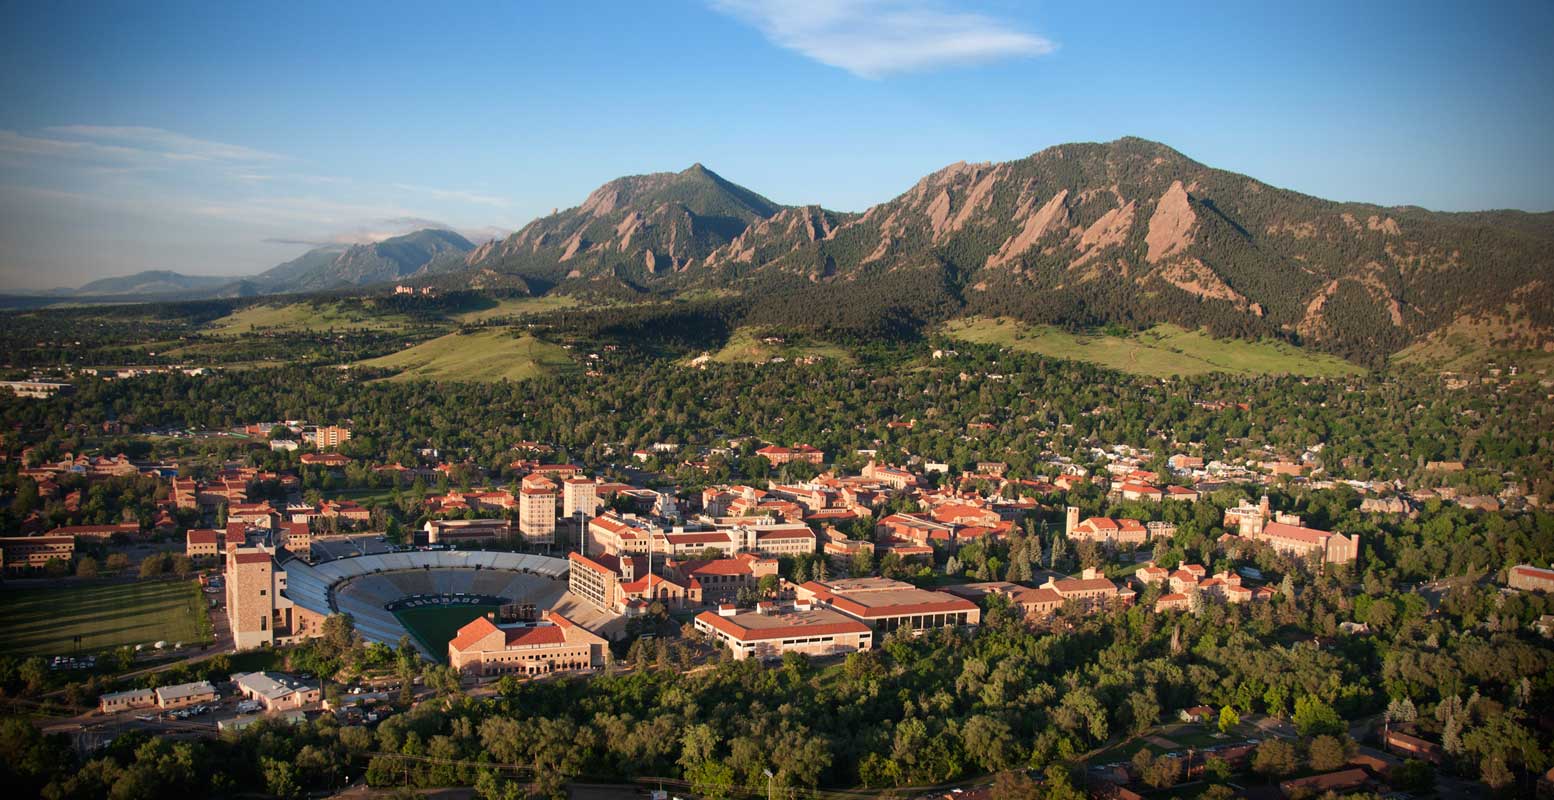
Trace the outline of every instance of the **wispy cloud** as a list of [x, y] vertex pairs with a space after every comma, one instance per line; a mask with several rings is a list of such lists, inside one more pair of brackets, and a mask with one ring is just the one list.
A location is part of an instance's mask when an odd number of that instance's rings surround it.
[[467, 203], [504, 208], [511, 206], [512, 202], [508, 198], [462, 190], [453, 190], [396, 183], [392, 185], [398, 189], [428, 196], [436, 199], [461, 201]]
[[773, 43], [864, 78], [879, 78], [890, 74], [989, 61], [1003, 58], [1039, 56], [1052, 52], [1057, 46], [1047, 38], [1020, 30], [1004, 21], [979, 13], [955, 9], [937, 0], [709, 0], [712, 8], [754, 26]]
[[284, 160], [284, 156], [240, 145], [201, 139], [161, 128], [134, 126], [71, 125], [47, 128], [46, 132], [54, 135], [131, 148], [172, 160], [254, 162]]

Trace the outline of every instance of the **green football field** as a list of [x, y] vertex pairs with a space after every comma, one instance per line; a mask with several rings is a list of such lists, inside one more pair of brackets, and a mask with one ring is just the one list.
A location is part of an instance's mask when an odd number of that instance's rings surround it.
[[[125, 645], [150, 644], [159, 641], [187, 644], [211, 639], [205, 606], [206, 600], [196, 580], [87, 584], [65, 588], [0, 590], [0, 651], [13, 654], [53, 656], [95, 652]], [[80, 636], [79, 649], [74, 637]]]
[[478, 617], [499, 610], [496, 605], [483, 604], [479, 605], [430, 606], [402, 609], [394, 614], [416, 640], [441, 661], [446, 660], [448, 645], [461, 627]]

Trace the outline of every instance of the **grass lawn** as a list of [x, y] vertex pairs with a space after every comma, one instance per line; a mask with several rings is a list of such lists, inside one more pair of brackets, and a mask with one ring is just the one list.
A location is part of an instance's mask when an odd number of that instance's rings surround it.
[[499, 610], [497, 605], [483, 604], [478, 605], [430, 606], [403, 609], [394, 613], [414, 638], [441, 661], [445, 660], [449, 642], [453, 639], [461, 627], [478, 617]]
[[211, 321], [206, 330], [213, 335], [236, 336], [250, 334], [258, 330], [277, 332], [318, 332], [349, 329], [362, 330], [397, 331], [413, 326], [411, 321], [402, 315], [364, 313], [355, 309], [348, 310], [337, 304], [294, 303], [285, 305], [258, 304], [243, 308], [230, 315]]
[[389, 355], [358, 362], [361, 366], [398, 370], [392, 380], [426, 380], [477, 381], [522, 380], [544, 374], [575, 369], [576, 365], [565, 349], [527, 334], [514, 335], [506, 329], [494, 328], [469, 334], [451, 333]]
[[1083, 361], [1129, 373], [1161, 377], [1197, 375], [1218, 372], [1242, 375], [1287, 374], [1314, 376], [1335, 376], [1362, 372], [1362, 368], [1334, 356], [1305, 350], [1284, 342], [1267, 340], [1257, 341], [1214, 338], [1201, 331], [1191, 331], [1172, 325], [1158, 325], [1137, 335], [1115, 336], [1098, 332], [1073, 334], [1051, 326], [1033, 326], [1006, 319], [971, 318], [953, 321], [945, 326], [945, 333], [951, 337], [975, 343], [996, 345], [1063, 359]]
[[783, 335], [784, 343], [768, 343], [761, 340], [768, 335], [764, 330], [754, 327], [742, 327], [735, 330], [725, 345], [719, 350], [711, 354], [711, 360], [720, 363], [765, 363], [776, 357], [783, 357], [790, 361], [805, 357], [815, 357], [833, 359], [849, 364], [855, 362], [852, 354], [844, 348], [827, 342], [796, 339], [794, 335]]
[[4, 613], [0, 615], [0, 646], [6, 653], [32, 655], [69, 655], [77, 649], [72, 637], [81, 636], [80, 651], [93, 652], [126, 645], [147, 644], [159, 641], [191, 643], [211, 640], [205, 597], [196, 581], [150, 581], [126, 584], [116, 583], [87, 584], [65, 588], [8, 590], [0, 593]]

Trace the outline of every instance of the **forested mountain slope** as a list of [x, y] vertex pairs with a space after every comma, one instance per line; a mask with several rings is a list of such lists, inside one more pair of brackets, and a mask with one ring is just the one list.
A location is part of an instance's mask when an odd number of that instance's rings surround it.
[[951, 165], [924, 178], [903, 195], [854, 215], [811, 207], [781, 207], [702, 168], [621, 179], [602, 186], [581, 206], [535, 221], [511, 237], [471, 252], [467, 265], [559, 282], [563, 291], [601, 290], [670, 293], [691, 289], [753, 292], [775, 304], [795, 323], [892, 312], [924, 319], [975, 313], [1070, 325], [1176, 323], [1241, 337], [1275, 335], [1372, 362], [1464, 317], [1500, 323], [1528, 349], [1546, 345], [1553, 325], [1554, 215], [1513, 212], [1448, 213], [1322, 200], [1202, 165], [1159, 143], [1129, 137], [1109, 143], [1060, 145], [1013, 162]]

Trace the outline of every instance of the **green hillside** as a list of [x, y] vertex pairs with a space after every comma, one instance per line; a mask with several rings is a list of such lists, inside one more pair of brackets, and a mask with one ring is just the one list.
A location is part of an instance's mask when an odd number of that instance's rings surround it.
[[518, 381], [552, 372], [575, 369], [576, 365], [564, 349], [526, 334], [514, 335], [509, 329], [495, 328], [467, 334], [453, 332], [390, 355], [358, 362], [360, 366], [395, 370], [394, 380], [497, 381], [504, 380]]
[[359, 308], [351, 308], [335, 303], [293, 303], [282, 305], [261, 304], [248, 306], [208, 324], [207, 332], [214, 335], [236, 336], [264, 332], [287, 333], [339, 331], [349, 329], [357, 330], [396, 331], [412, 325], [411, 321], [402, 315], [386, 313], [371, 313]]
[[1280, 374], [1331, 376], [1358, 373], [1362, 368], [1334, 356], [1307, 351], [1284, 342], [1216, 339], [1200, 331], [1191, 331], [1172, 325], [1159, 325], [1137, 335], [1117, 336], [1099, 332], [1075, 334], [1050, 326], [1033, 326], [1006, 319], [973, 318], [951, 321], [943, 330], [950, 337], [970, 342], [1002, 346], [1054, 357], [1088, 362], [1125, 372], [1160, 377], [1197, 375], [1218, 372], [1243, 375]]
[[830, 343], [812, 340], [792, 333], [782, 334], [769, 332], [763, 328], [746, 326], [736, 330], [722, 348], [709, 354], [711, 361], [719, 363], [765, 363], [779, 357], [792, 361], [808, 357], [833, 359], [852, 364], [854, 359], [846, 349]]

